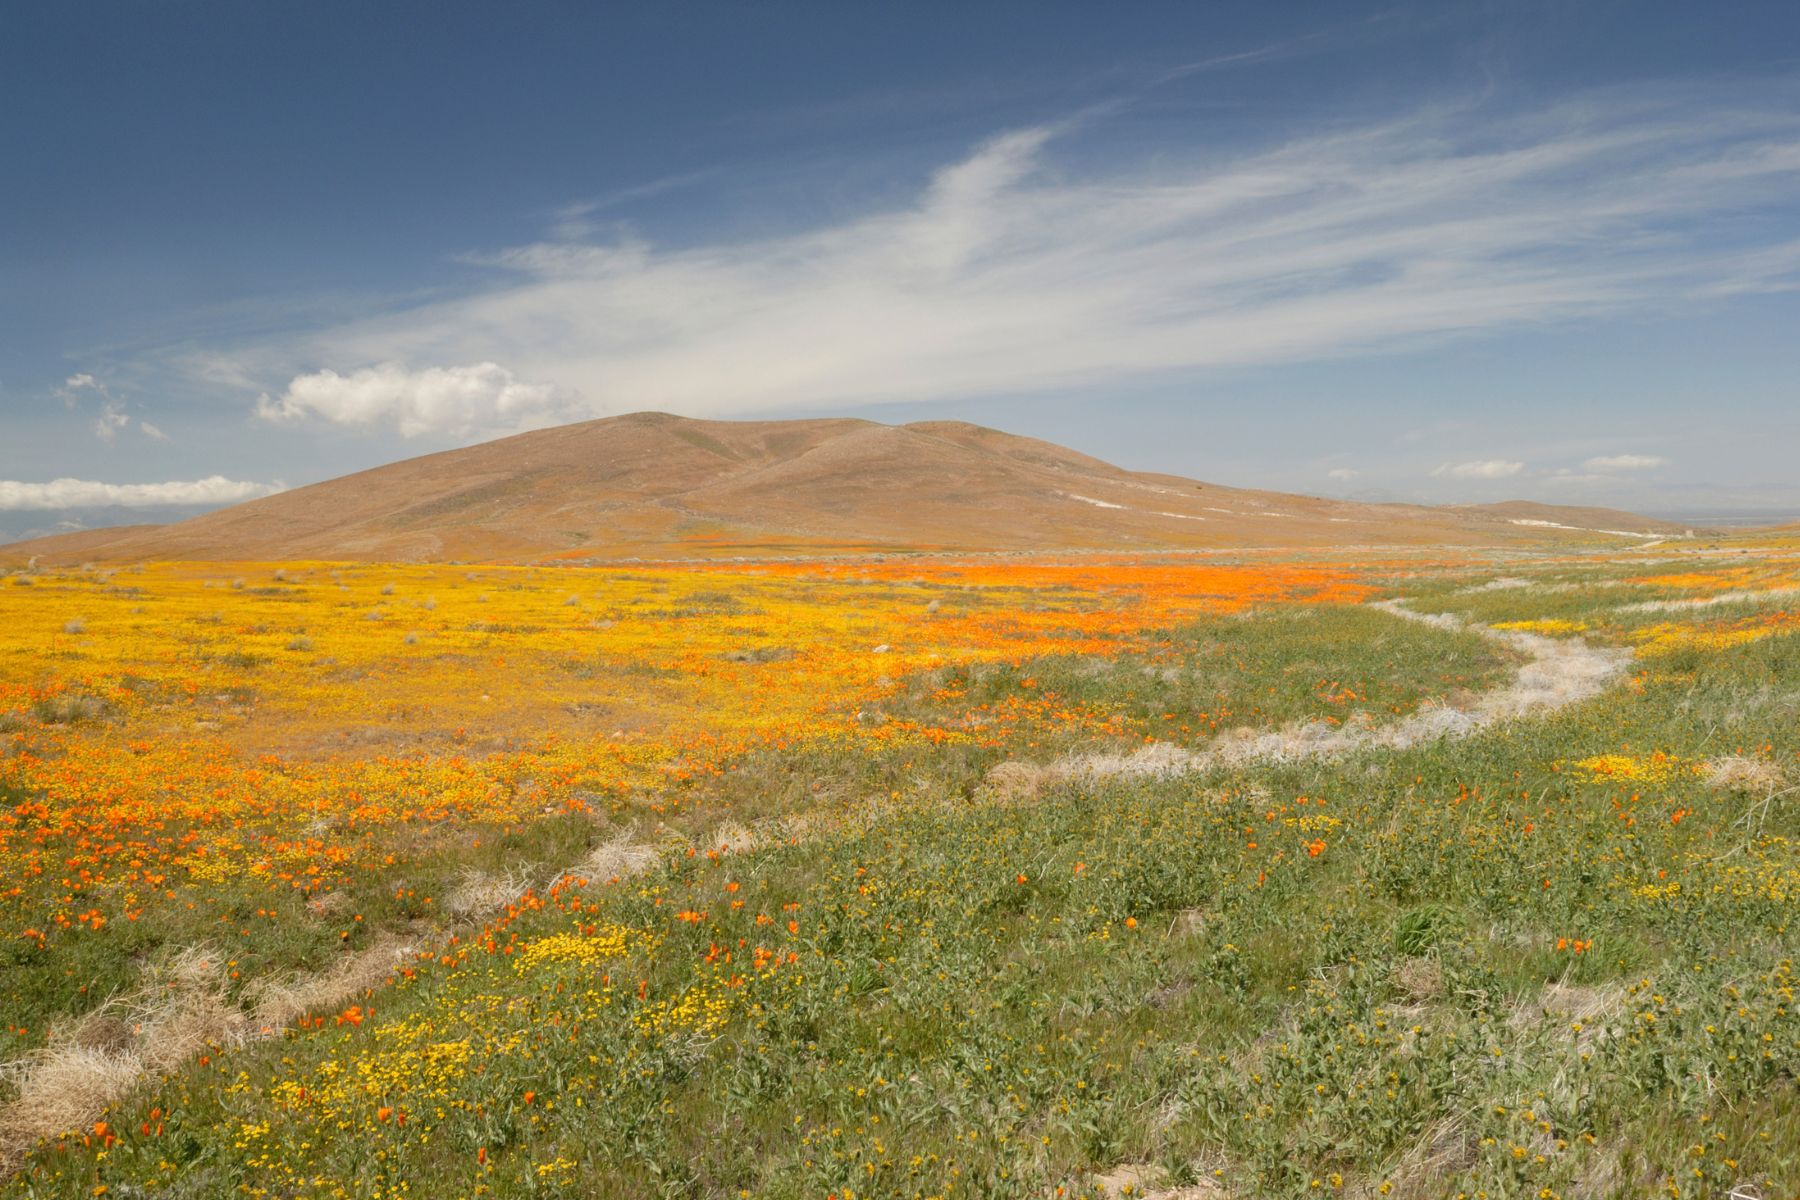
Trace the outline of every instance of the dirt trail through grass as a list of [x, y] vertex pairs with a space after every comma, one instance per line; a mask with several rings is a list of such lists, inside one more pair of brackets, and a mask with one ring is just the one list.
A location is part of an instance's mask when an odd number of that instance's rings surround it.
[[1405, 607], [1403, 601], [1387, 601], [1372, 606], [1397, 617], [1450, 630], [1470, 630], [1516, 650], [1525, 658], [1508, 685], [1483, 694], [1466, 707], [1428, 706], [1390, 725], [1378, 727], [1368, 720], [1334, 725], [1315, 720], [1264, 733], [1242, 728], [1222, 735], [1207, 749], [1191, 750], [1169, 743], [1155, 743], [1128, 755], [1081, 755], [1058, 761], [1045, 768], [1051, 779], [1086, 779], [1159, 777], [1222, 768], [1329, 758], [1369, 749], [1404, 749], [1423, 742], [1465, 736], [1503, 721], [1548, 713], [1596, 696], [1623, 674], [1630, 651], [1595, 646], [1577, 637], [1558, 638], [1467, 623], [1450, 614], [1420, 614]]

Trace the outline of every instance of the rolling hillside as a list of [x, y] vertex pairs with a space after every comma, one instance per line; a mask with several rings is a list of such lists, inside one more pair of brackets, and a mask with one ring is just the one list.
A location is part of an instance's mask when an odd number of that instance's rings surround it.
[[307, 559], [416, 561], [722, 557], [914, 550], [1035, 551], [1426, 544], [1478, 545], [1680, 532], [1671, 525], [1617, 512], [1525, 504], [1451, 508], [1349, 502], [1216, 486], [1175, 476], [1127, 471], [1061, 446], [959, 422], [924, 422], [895, 427], [853, 418], [735, 423], [641, 413], [542, 430], [404, 461], [297, 489], [168, 525], [85, 531], [0, 547], [6, 561], [279, 560]]

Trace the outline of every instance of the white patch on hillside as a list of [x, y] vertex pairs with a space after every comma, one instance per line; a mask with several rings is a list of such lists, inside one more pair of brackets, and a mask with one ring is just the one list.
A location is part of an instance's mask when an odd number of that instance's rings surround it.
[[1468, 594], [1534, 587], [1532, 580], [1511, 576], [1496, 578], [1482, 584], [1463, 589], [1463, 594]]
[[1662, 600], [1639, 602], [1622, 606], [1615, 611], [1623, 613], [1672, 612], [1702, 609], [1731, 604], [1761, 601], [1786, 597], [1800, 593], [1800, 587], [1785, 586], [1759, 590], [1741, 590], [1721, 593], [1708, 597], [1674, 600]]
[[1508, 520], [1510, 524], [1521, 526], [1537, 527], [1599, 533], [1608, 535], [1663, 540], [1666, 535], [1636, 531], [1628, 531], [1576, 526], [1540, 519], [1515, 518]]

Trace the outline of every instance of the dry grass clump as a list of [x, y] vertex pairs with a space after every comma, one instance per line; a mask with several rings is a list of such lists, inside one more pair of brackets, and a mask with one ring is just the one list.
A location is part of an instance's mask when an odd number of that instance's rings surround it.
[[1444, 980], [1441, 966], [1436, 959], [1421, 956], [1403, 959], [1394, 969], [1394, 981], [1397, 987], [1415, 1002], [1432, 1000], [1444, 992]]
[[1150, 1195], [1153, 1189], [1166, 1180], [1168, 1172], [1160, 1166], [1152, 1163], [1123, 1163], [1105, 1172], [1093, 1174], [1090, 1183], [1106, 1198], [1143, 1197]]
[[1616, 983], [1599, 987], [1577, 986], [1558, 981], [1550, 983], [1533, 999], [1521, 999], [1515, 1003], [1507, 1024], [1512, 1028], [1521, 1029], [1539, 1022], [1552, 1020], [1560, 1024], [1579, 1028], [1575, 1041], [1577, 1048], [1586, 1051], [1609, 1036], [1606, 1019], [1620, 1011], [1626, 991], [1624, 985]]
[[[1575, 1196], [1646, 1196], [1670, 1193], [1655, 1170], [1648, 1169], [1636, 1145], [1629, 1139], [1615, 1138], [1599, 1143], [1587, 1156], [1571, 1194]], [[1741, 1184], [1724, 1193], [1724, 1200], [1764, 1200], [1764, 1194], [1752, 1184]]]
[[363, 951], [339, 960], [329, 971], [316, 974], [294, 974], [255, 981], [244, 992], [251, 1005], [249, 1017], [254, 1036], [269, 1038], [305, 1015], [339, 1006], [383, 984], [417, 948], [412, 942], [388, 938]]
[[516, 867], [497, 873], [468, 868], [461, 872], [455, 885], [443, 900], [444, 911], [455, 918], [467, 918], [499, 910], [516, 901], [533, 887], [537, 875], [530, 867]]
[[[599, 845], [575, 863], [546, 873], [541, 865], [522, 864], [503, 871], [485, 871], [467, 867], [442, 902], [443, 911], [455, 919], [471, 919], [504, 909], [530, 892], [554, 888], [559, 882], [575, 879], [604, 882], [640, 875], [660, 862], [665, 848], [636, 840], [637, 829], [631, 826]], [[754, 835], [738, 826], [729, 826], [714, 834], [715, 849], [748, 848], [756, 843]]]
[[1386, 1194], [1398, 1200], [1432, 1200], [1445, 1194], [1444, 1180], [1472, 1166], [1477, 1160], [1477, 1140], [1467, 1129], [1460, 1114], [1451, 1114], [1428, 1126], [1405, 1152], [1386, 1176], [1391, 1188]]
[[1726, 756], [1710, 760], [1705, 764], [1707, 784], [1717, 790], [1752, 793], [1763, 793], [1777, 790], [1786, 780], [1779, 765], [1770, 760], [1740, 756]]
[[47, 1046], [6, 1066], [5, 1072], [16, 1084], [16, 1096], [0, 1110], [0, 1164], [11, 1164], [42, 1140], [88, 1126], [147, 1072], [170, 1070], [206, 1044], [238, 1039], [246, 1024], [242, 1013], [227, 999], [222, 958], [206, 947], [189, 948], [152, 973], [140, 991], [112, 999], [80, 1018], [52, 1030]]
[[414, 949], [410, 944], [388, 941], [342, 960], [327, 972], [255, 982], [244, 990], [249, 1012], [232, 1000], [227, 991], [228, 970], [224, 957], [211, 947], [190, 947], [149, 973], [139, 990], [111, 999], [81, 1017], [53, 1028], [45, 1047], [0, 1067], [0, 1077], [13, 1085], [15, 1096], [0, 1108], [0, 1171], [8, 1170], [42, 1141], [87, 1128], [146, 1076], [169, 1072], [209, 1046], [237, 1044], [276, 1034], [305, 1013], [336, 1007], [382, 984]]
[[595, 848], [580, 864], [579, 872], [592, 879], [605, 880], [628, 877], [644, 873], [659, 861], [660, 853], [656, 847], [635, 841], [635, 830], [626, 830], [615, 838]]
[[136, 1082], [143, 1070], [142, 1060], [134, 1054], [69, 1044], [41, 1051], [31, 1059], [8, 1065], [8, 1074], [17, 1079], [17, 1096], [0, 1110], [0, 1171], [10, 1171], [38, 1142], [87, 1125], [115, 1099], [125, 1094]]
[[[1211, 766], [1217, 757], [1213, 752], [1189, 750], [1172, 742], [1155, 742], [1127, 754], [1092, 752], [1071, 754], [1050, 763], [1031, 763], [1012, 760], [998, 764], [988, 775], [988, 785], [1003, 798], [1030, 798], [1057, 784], [1074, 780], [1091, 782], [1114, 778], [1166, 778]], [[1230, 744], [1240, 735], [1238, 730], [1220, 737], [1221, 744]]]
[[306, 905], [310, 914], [319, 917], [327, 917], [347, 911], [351, 905], [351, 898], [346, 892], [334, 890], [319, 895], [308, 900]]
[[1511, 1020], [1514, 1025], [1527, 1023], [1545, 1015], [1576, 1022], [1589, 1022], [1617, 1010], [1623, 994], [1622, 986], [1592, 987], [1573, 985], [1558, 981], [1546, 985], [1533, 1003], [1520, 1003]]
[[1051, 785], [1067, 777], [1064, 769], [1059, 763], [1035, 763], [1023, 760], [1009, 759], [996, 764], [987, 774], [986, 783], [991, 793], [1001, 800], [1023, 800], [1035, 798]]
[[1223, 1186], [1208, 1178], [1186, 1186], [1169, 1186], [1169, 1171], [1154, 1163], [1122, 1163], [1108, 1171], [1090, 1176], [1089, 1185], [1109, 1200], [1206, 1200], [1226, 1195]]

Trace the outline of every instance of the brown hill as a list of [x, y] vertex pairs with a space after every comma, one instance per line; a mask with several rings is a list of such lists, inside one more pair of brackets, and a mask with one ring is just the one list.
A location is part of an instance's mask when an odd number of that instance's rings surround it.
[[82, 530], [0, 546], [0, 562], [35, 556], [40, 547], [46, 559], [93, 561], [104, 547], [124, 539], [160, 530], [165, 527], [155, 524], [134, 524]]
[[1523, 527], [1558, 528], [1605, 533], [1670, 535], [1684, 532], [1684, 527], [1622, 510], [1604, 507], [1551, 505], [1528, 501], [1510, 501], [1484, 505], [1458, 506], [1461, 511], [1485, 514]]
[[166, 526], [92, 531], [0, 547], [6, 561], [270, 560], [507, 560], [753, 556], [889, 550], [1134, 550], [1213, 547], [1512, 543], [1679, 530], [1629, 514], [1528, 505], [1452, 508], [1358, 503], [1221, 487], [1173, 476], [1127, 471], [1057, 445], [954, 421], [891, 426], [853, 419], [752, 422], [704, 421], [646, 412], [542, 430], [401, 462], [282, 493]]

